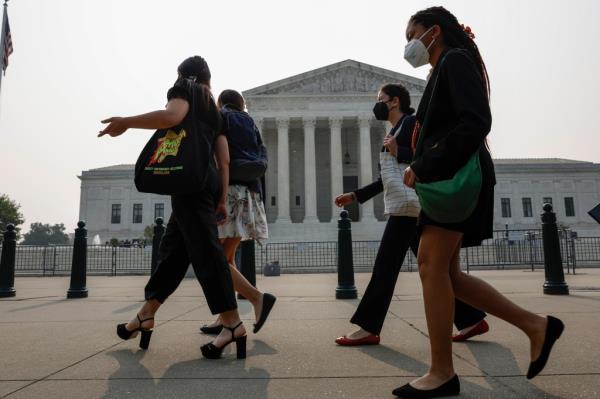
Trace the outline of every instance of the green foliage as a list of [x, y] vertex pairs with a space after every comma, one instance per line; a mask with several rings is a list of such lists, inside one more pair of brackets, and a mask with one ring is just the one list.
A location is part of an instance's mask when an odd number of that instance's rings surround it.
[[111, 238], [110, 241], [110, 245], [114, 247], [118, 246], [119, 244], [119, 240], [116, 238]]
[[154, 229], [152, 225], [149, 225], [145, 227], [144, 232], [143, 239], [148, 240], [152, 240], [154, 233]]
[[[19, 226], [24, 223], [24, 219], [22, 213], [19, 211], [21, 206], [14, 201], [9, 198], [7, 194], [0, 194], [0, 231], [4, 231], [6, 229], [6, 225], [11, 224], [15, 225], [17, 234], [17, 239], [21, 238], [20, 237], [19, 233], [20, 229]], [[0, 236], [0, 241], [2, 239]]]
[[30, 231], [24, 235], [23, 245], [46, 245], [50, 244], [57, 245], [61, 245], [68, 244], [69, 240], [69, 236], [65, 232], [66, 229], [63, 223], [54, 225], [45, 224], [39, 223], [32, 223], [30, 227]]

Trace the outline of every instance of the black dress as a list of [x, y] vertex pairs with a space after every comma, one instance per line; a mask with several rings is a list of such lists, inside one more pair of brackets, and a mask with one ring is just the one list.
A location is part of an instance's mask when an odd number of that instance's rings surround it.
[[482, 78], [476, 63], [465, 50], [455, 49], [446, 49], [440, 57], [440, 61], [434, 70], [425, 91], [416, 115], [418, 121], [422, 126], [427, 116], [427, 127], [423, 132], [423, 150], [419, 157], [412, 162], [411, 167], [420, 182], [432, 182], [452, 178], [461, 167], [465, 165], [475, 151], [479, 151], [479, 155], [482, 172], [482, 187], [477, 206], [472, 215], [461, 223], [441, 223], [433, 220], [421, 210], [418, 224], [420, 228], [426, 225], [433, 225], [464, 233], [462, 247], [477, 246], [484, 240], [493, 237], [493, 220], [495, 176], [494, 167], [485, 139], [491, 128], [491, 114], [488, 99], [482, 84]]

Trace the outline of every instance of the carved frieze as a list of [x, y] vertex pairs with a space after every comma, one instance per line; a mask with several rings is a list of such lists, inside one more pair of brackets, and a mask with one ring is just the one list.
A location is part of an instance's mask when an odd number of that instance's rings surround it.
[[382, 84], [393, 82], [403, 84], [413, 96], [422, 94], [424, 87], [410, 82], [399, 81], [393, 77], [350, 66], [348, 66], [337, 70], [324, 72], [324, 73], [274, 88], [256, 94], [261, 95], [294, 94], [325, 94], [348, 93], [374, 93]]

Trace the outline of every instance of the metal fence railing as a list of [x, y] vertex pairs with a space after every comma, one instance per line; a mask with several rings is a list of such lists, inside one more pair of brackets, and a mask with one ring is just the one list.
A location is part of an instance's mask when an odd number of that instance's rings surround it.
[[[91, 275], [143, 274], [149, 274], [151, 262], [151, 247], [117, 247], [102, 245], [87, 245], [87, 273]], [[40, 275], [44, 276], [69, 275], [71, 271], [73, 246], [40, 246], [18, 245], [16, 250], [15, 265], [15, 272], [19, 275]]]
[[[543, 246], [541, 230], [504, 230], [494, 232], [493, 238], [484, 242], [481, 246], [462, 249], [461, 254], [461, 264], [464, 269], [504, 269], [543, 268], [544, 262]], [[261, 273], [264, 265], [270, 262], [279, 262], [282, 273], [312, 273], [333, 272], [337, 271], [337, 242], [333, 241], [319, 242], [269, 243], [262, 247], [256, 246], [255, 259], [257, 271]], [[87, 274], [96, 275], [150, 274], [152, 246], [138, 247], [116, 247], [104, 245], [87, 245]], [[16, 275], [40, 275], [45, 276], [68, 275], [71, 270], [73, 246], [32, 246], [18, 245], [16, 255]], [[567, 230], [560, 230], [560, 242], [563, 264], [568, 272], [575, 271], [577, 267], [589, 267], [600, 266], [600, 237], [586, 237], [576, 238]], [[352, 243], [354, 270], [358, 272], [371, 272], [379, 246], [379, 241], [355, 241]], [[417, 270], [415, 257], [409, 249], [401, 271], [413, 271]]]

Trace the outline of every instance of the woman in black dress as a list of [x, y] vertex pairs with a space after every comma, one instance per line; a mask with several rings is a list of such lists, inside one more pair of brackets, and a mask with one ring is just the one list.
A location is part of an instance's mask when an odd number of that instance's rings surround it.
[[[422, 283], [431, 350], [431, 367], [426, 375], [395, 390], [393, 394], [405, 398], [419, 398], [455, 395], [460, 392], [460, 384], [453, 367], [451, 334], [455, 297], [477, 308], [494, 315], [520, 328], [530, 339], [532, 360], [527, 375], [528, 379], [536, 376], [545, 365], [552, 347], [564, 328], [561, 321], [550, 316], [542, 317], [519, 307], [482, 280], [462, 272], [459, 263], [459, 254], [461, 247], [481, 245], [482, 241], [492, 237], [493, 215], [493, 199], [495, 180], [493, 163], [487, 147], [486, 137], [491, 127], [488, 79], [484, 63], [469, 29], [463, 29], [454, 15], [442, 7], [432, 7], [417, 13], [410, 18], [406, 33], [408, 43], [405, 49], [405, 59], [415, 67], [430, 63], [434, 69], [421, 101], [417, 115], [418, 124], [413, 142], [422, 141], [411, 165], [405, 172], [404, 181], [410, 187], [414, 187], [416, 182], [427, 183], [450, 179], [478, 152], [482, 177], [482, 184], [475, 210], [464, 220], [458, 223], [440, 223], [422, 211], [418, 218], [421, 235], [418, 257], [419, 270]], [[419, 125], [426, 125], [420, 132]]]

